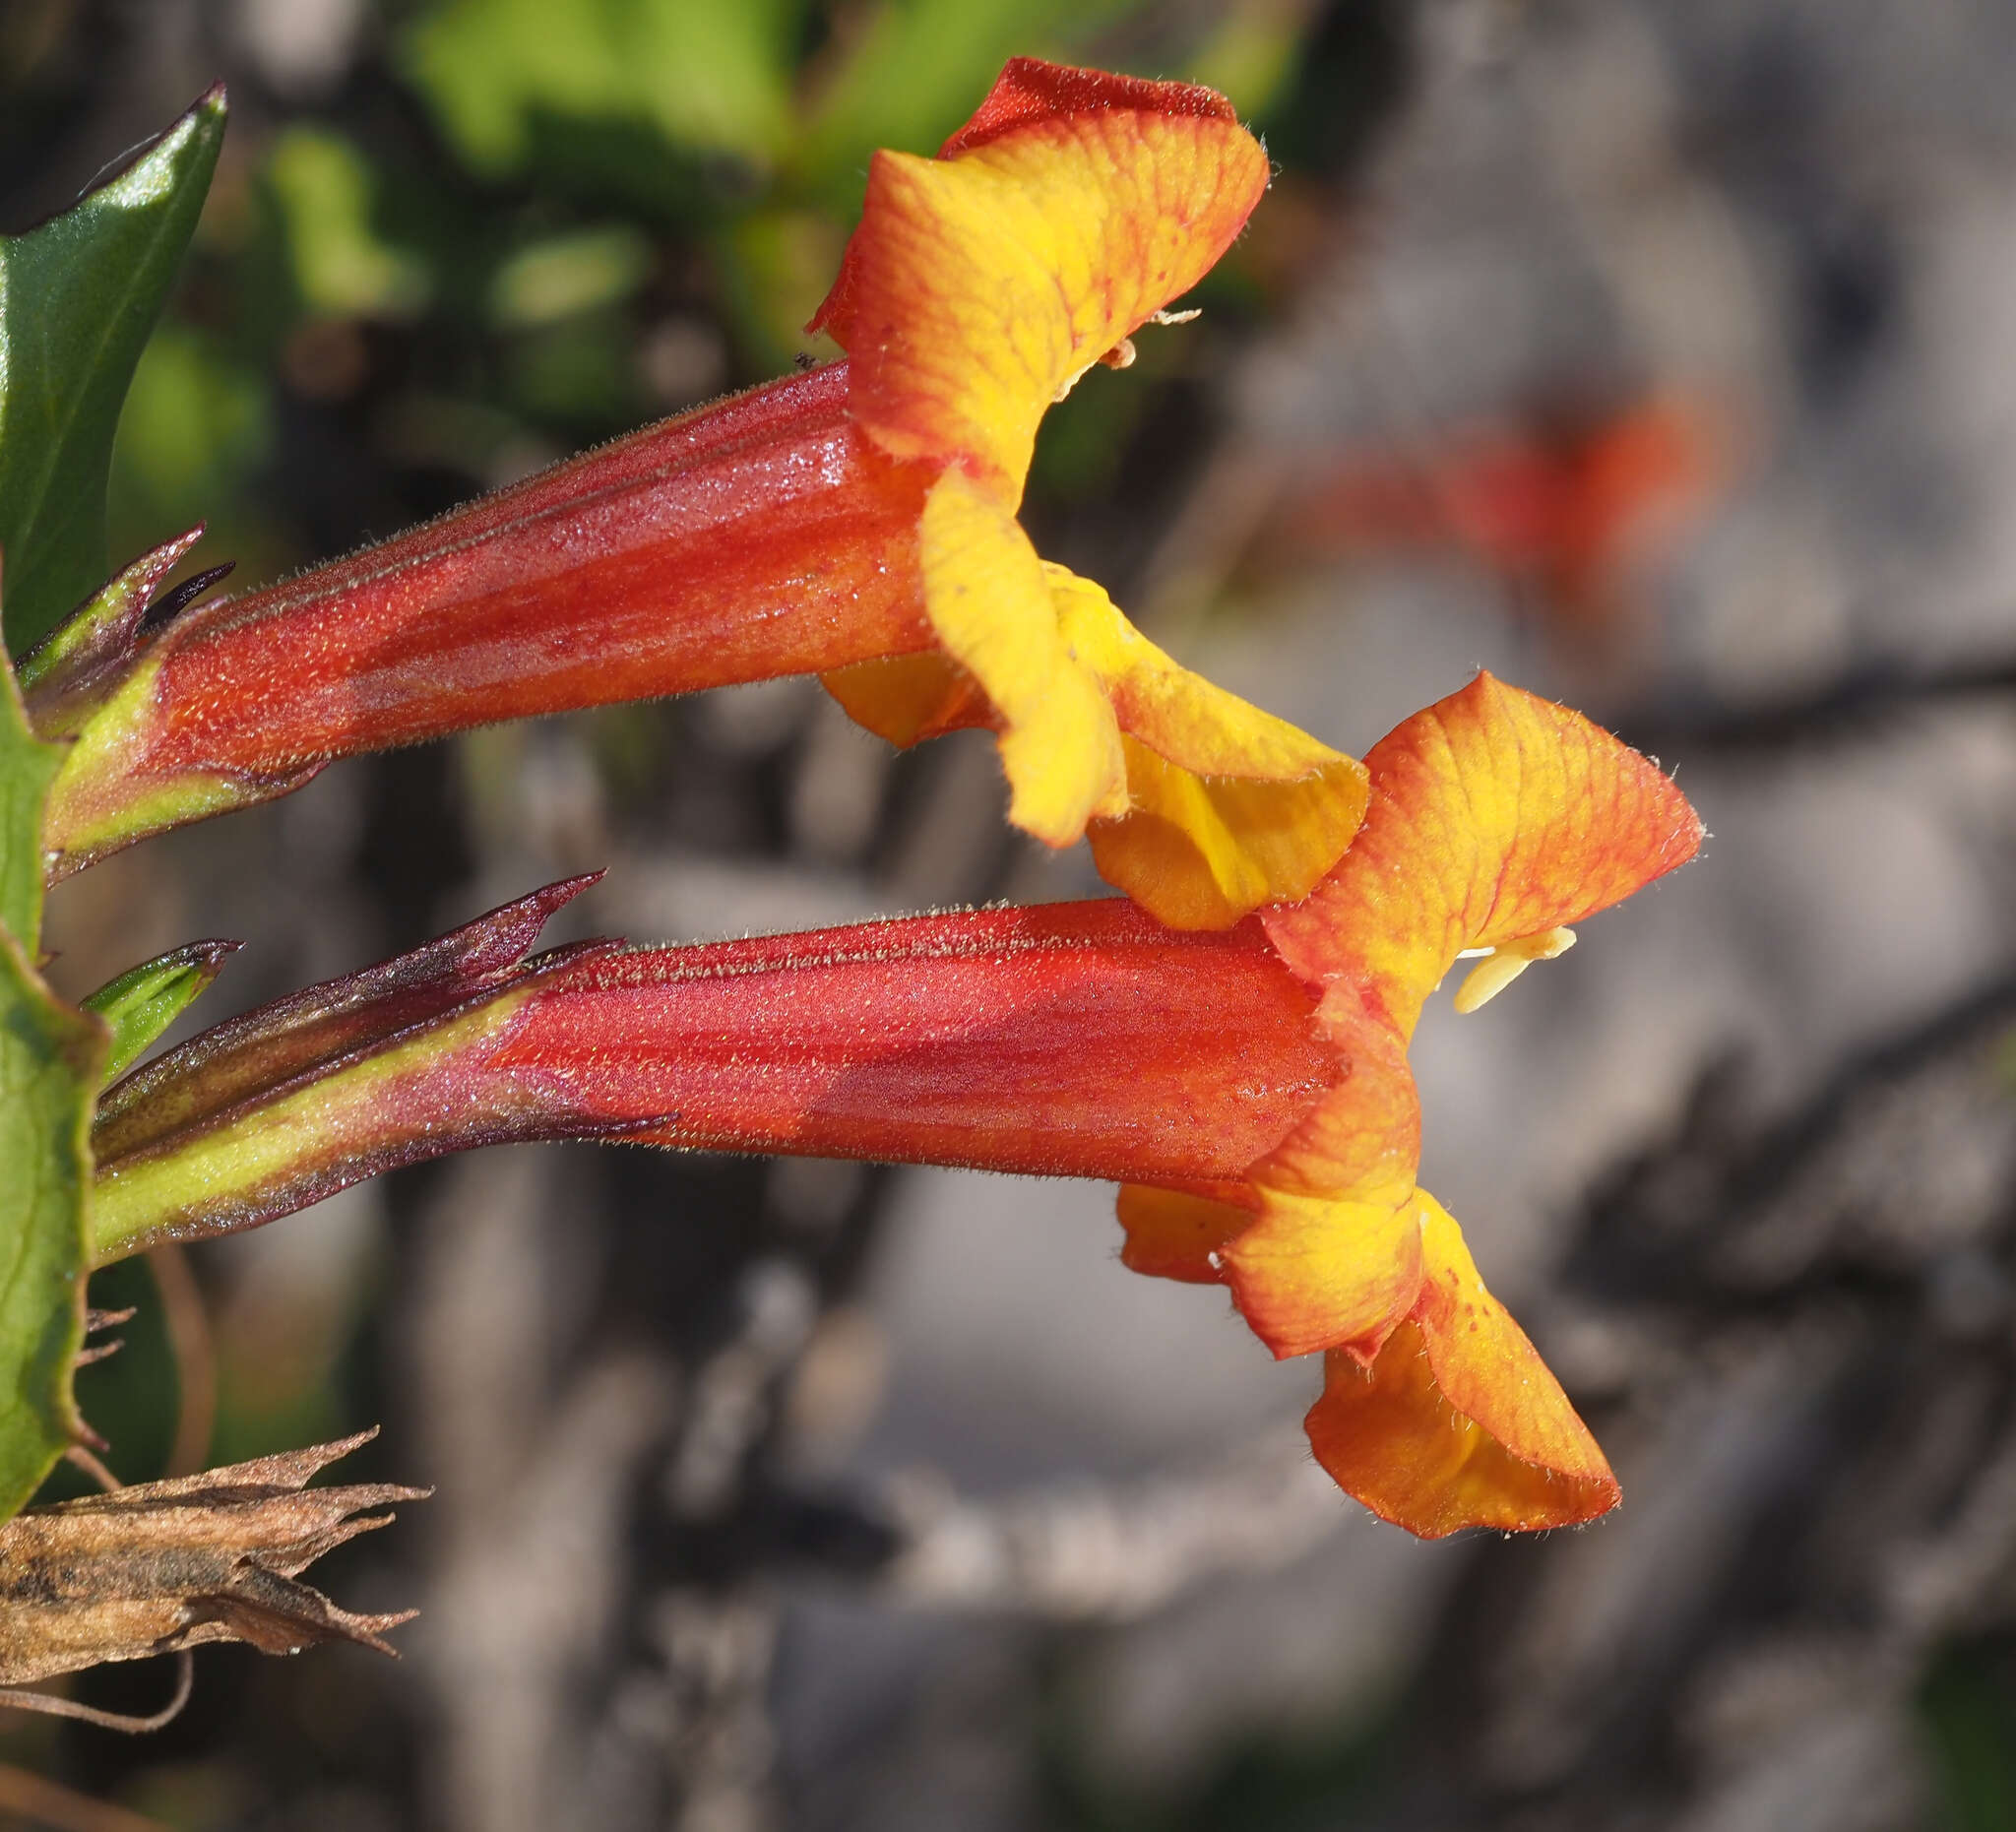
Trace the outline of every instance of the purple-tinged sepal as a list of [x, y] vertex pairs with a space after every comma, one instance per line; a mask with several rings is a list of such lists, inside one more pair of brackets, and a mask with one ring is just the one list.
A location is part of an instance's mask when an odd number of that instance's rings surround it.
[[94, 593], [21, 660], [17, 673], [35, 728], [43, 738], [74, 735], [112, 689], [134, 660], [144, 620], [163, 582], [205, 534], [202, 523], [140, 556]]
[[487, 1073], [489, 1061], [531, 989], [553, 973], [619, 947], [613, 940], [588, 941], [532, 954], [546, 919], [601, 876], [597, 872], [548, 885], [391, 961], [300, 991], [220, 1025], [126, 1075], [100, 1101], [92, 1143], [98, 1173], [94, 1205], [94, 1253], [99, 1264], [164, 1240], [197, 1238], [257, 1226], [385, 1170], [448, 1151], [518, 1139], [590, 1136], [617, 1129], [536, 1085], [537, 1076]]

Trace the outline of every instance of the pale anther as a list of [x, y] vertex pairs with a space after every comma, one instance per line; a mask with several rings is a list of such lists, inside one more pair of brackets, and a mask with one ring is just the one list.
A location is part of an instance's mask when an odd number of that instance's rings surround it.
[[1559, 926], [1480, 952], [1483, 956], [1459, 987], [1454, 1002], [1456, 1012], [1467, 1015], [1480, 1008], [1512, 982], [1534, 962], [1556, 958], [1574, 944], [1576, 937], [1572, 928]]

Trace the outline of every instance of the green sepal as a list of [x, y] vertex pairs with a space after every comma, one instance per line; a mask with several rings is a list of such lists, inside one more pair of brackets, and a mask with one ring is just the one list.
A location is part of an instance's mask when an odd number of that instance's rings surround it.
[[106, 497], [113, 439], [128, 385], [195, 228], [225, 130], [225, 95], [220, 84], [202, 96], [149, 151], [60, 215], [17, 236], [0, 236], [0, 546], [6, 565], [5, 635], [15, 654], [26, 652], [108, 575]]
[[69, 728], [48, 717], [46, 703], [77, 688], [129, 657], [149, 602], [175, 566], [201, 538], [205, 528], [200, 525], [145, 553], [107, 581], [21, 660], [17, 673], [24, 694], [35, 703], [35, 725], [40, 731]]
[[0, 1520], [19, 1512], [68, 1446], [84, 1434], [71, 1387], [75, 1361], [84, 1338], [91, 1170], [88, 1134], [107, 1040], [101, 1024], [53, 996], [12, 935], [0, 930]]
[[228, 940], [206, 940], [185, 945], [117, 977], [82, 1000], [83, 1008], [101, 1019], [110, 1029], [110, 1047], [101, 1077], [106, 1085], [123, 1073], [215, 979], [224, 960], [242, 944]]

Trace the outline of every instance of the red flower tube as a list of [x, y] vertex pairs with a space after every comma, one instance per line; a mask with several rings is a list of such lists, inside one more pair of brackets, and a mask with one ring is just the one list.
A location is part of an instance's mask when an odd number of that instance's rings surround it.
[[1018, 60], [936, 159], [878, 153], [841, 278], [819, 317], [852, 358], [666, 421], [373, 548], [264, 591], [187, 613], [136, 645], [137, 606], [110, 661], [94, 628], [91, 692], [71, 680], [41, 710], [44, 733], [77, 739], [53, 791], [44, 833], [56, 876], [153, 832], [295, 788], [328, 760], [506, 719], [818, 671], [851, 715], [899, 744], [974, 724], [997, 730], [1016, 823], [1052, 846], [1092, 833], [1102, 870], [1162, 917], [1184, 926], [1223, 926], [1268, 899], [1303, 896], [1346, 847], [1364, 808], [1359, 765], [1187, 672], [1134, 631], [1098, 587], [1039, 558], [1016, 518], [1038, 423], [1049, 403], [1209, 271], [1236, 235], [1267, 183], [1265, 154], [1214, 93]]
[[1249, 920], [1226, 931], [1170, 931], [1120, 901], [905, 918], [819, 932], [679, 948], [629, 950], [601, 942], [524, 959], [545, 916], [591, 881], [581, 878], [517, 901], [410, 956], [231, 1020], [141, 1069], [107, 1093], [93, 1140], [99, 1172], [94, 1224], [101, 1257], [261, 1224], [392, 1167], [504, 1139], [613, 1136], [683, 1148], [834, 1156], [1084, 1176], [1228, 1177], [1282, 1141], [1341, 1067], [1312, 1026], [1315, 1001]]

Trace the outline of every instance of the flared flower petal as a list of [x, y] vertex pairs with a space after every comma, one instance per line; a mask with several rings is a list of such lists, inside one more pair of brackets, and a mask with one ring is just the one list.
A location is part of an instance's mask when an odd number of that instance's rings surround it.
[[825, 683], [853, 718], [898, 745], [972, 725], [996, 728], [1012, 792], [1011, 819], [1040, 839], [1061, 847], [1087, 831], [1102, 874], [1164, 922], [1186, 928], [1224, 927], [1265, 902], [1302, 898], [1350, 843], [1365, 808], [1363, 767], [1183, 668], [1130, 625], [1100, 586], [1038, 557], [1018, 523], [962, 473], [951, 472], [933, 488], [920, 521], [920, 554], [926, 598], [943, 654], [892, 658], [828, 674]]
[[1002, 763], [1011, 787], [1010, 820], [1051, 846], [1068, 845], [1080, 836], [1094, 812], [1117, 814], [1125, 810], [1124, 764], [1112, 709], [1089, 670], [1077, 663], [1061, 633], [1047, 573], [1017, 522], [976, 481], [957, 470], [940, 478], [926, 500], [919, 529], [925, 601], [943, 649], [982, 687], [999, 726]]
[[833, 292], [814, 321], [850, 349], [854, 420], [887, 453], [939, 468], [920, 525], [926, 612], [946, 654], [974, 678], [984, 714], [902, 661], [875, 679], [829, 679], [840, 702], [884, 735], [947, 728], [948, 717], [996, 728], [1016, 824], [1052, 846], [1072, 843], [1097, 819], [1093, 845], [1102, 873], [1171, 925], [1224, 926], [1266, 901], [1301, 898], [1342, 852], [1363, 812], [1363, 774], [1353, 761], [1197, 678], [1137, 635], [1098, 588], [1054, 566], [1040, 591], [1034, 551], [1015, 520], [1041, 413], [1087, 369], [1210, 270], [1240, 229], [1268, 182], [1266, 157], [1221, 96], [1193, 86], [1145, 83], [1016, 59], [974, 120], [932, 159], [880, 152], [870, 169], [866, 205]]
[[1487, 953], [1459, 995], [1458, 1009], [1474, 1010], [1535, 961], [1556, 957], [1574, 940], [1569, 926], [1693, 855], [1702, 830], [1690, 806], [1656, 767], [1572, 713], [1481, 675], [1466, 689], [1404, 724], [1367, 756], [1372, 785], [1365, 823], [1350, 851], [1301, 906], [1267, 910], [1260, 919], [1284, 958], [1321, 998], [1317, 1027], [1347, 1068], [1275, 1151], [1248, 1169], [1243, 1202], [1129, 1190], [1120, 1204], [1128, 1263], [1148, 1273], [1226, 1283], [1254, 1330], [1278, 1356], [1330, 1352], [1326, 1393], [1308, 1420], [1317, 1454], [1345, 1487], [1385, 1517], [1431, 1537], [1467, 1526], [1532, 1527], [1590, 1519], [1615, 1503], [1616, 1485], [1587, 1430], [1517, 1325], [1482, 1286], [1454, 1222], [1418, 1184], [1421, 1115], [1406, 1049], [1424, 1001], [1462, 953]]
[[1221, 1252], [1252, 1224], [1252, 1196], [1246, 1184], [1241, 1182], [1181, 1189], [1131, 1183], [1121, 1186], [1115, 1206], [1125, 1236], [1121, 1259], [1131, 1271], [1187, 1283], [1214, 1284], [1222, 1282]]
[[[1693, 855], [1700, 823], [1677, 790], [1646, 760], [1572, 712], [1480, 674], [1470, 686], [1403, 724], [1367, 757], [1373, 787], [1365, 823], [1348, 853], [1302, 905], [1269, 910], [1261, 919], [1285, 960], [1323, 997], [1319, 1025], [1353, 1069], [1268, 1161], [1251, 1168], [1260, 1219], [1222, 1254], [1226, 1278], [1254, 1329], [1280, 1356], [1338, 1346], [1364, 1302], [1366, 1215], [1394, 1216], [1410, 1203], [1420, 1157], [1420, 1113], [1406, 1049], [1425, 999], [1465, 950], [1499, 949], [1509, 967], [1561, 952], [1561, 931]], [[1335, 1204], [1335, 1225], [1322, 1225], [1306, 1196]]]
[[1510, 1531], [1573, 1524], [1596, 1518], [1615, 1506], [1620, 1493], [1606, 1461], [1544, 1363], [1509, 1314], [1483, 1287], [1454, 1221], [1423, 1191], [1418, 1209], [1425, 1272], [1418, 1300], [1369, 1362], [1340, 1350], [1328, 1356], [1324, 1391], [1304, 1421], [1317, 1459], [1341, 1485], [1379, 1516], [1428, 1539], [1479, 1526]]
[[852, 358], [852, 408], [857, 422], [892, 455], [959, 465], [1013, 510], [1018, 507], [1042, 412], [1074, 379], [1210, 271], [1237, 236], [1268, 184], [1268, 158], [1222, 95], [1196, 86], [1139, 81], [1015, 58], [976, 115], [932, 159], [885, 149], [872, 157], [862, 220], [850, 239], [836, 286], [811, 323], [834, 337]]
[[1365, 823], [1344, 861], [1301, 906], [1268, 913], [1268, 932], [1286, 960], [1313, 983], [1332, 983], [1384, 1016], [1404, 1038], [1411, 1035], [1422, 1004], [1464, 950], [1515, 944], [1580, 922], [1693, 856], [1702, 826], [1678, 789], [1652, 763], [1572, 711], [1480, 674], [1466, 688], [1404, 723], [1366, 757], [1372, 785]]

